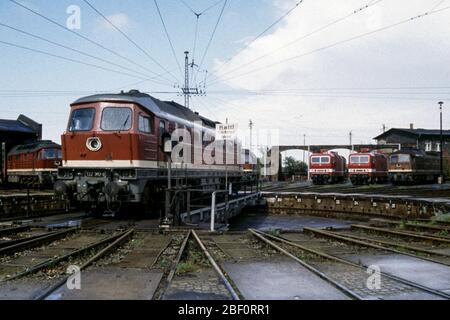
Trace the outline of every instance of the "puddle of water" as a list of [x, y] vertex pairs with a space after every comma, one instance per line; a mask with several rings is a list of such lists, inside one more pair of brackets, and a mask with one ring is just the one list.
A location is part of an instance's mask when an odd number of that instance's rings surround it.
[[82, 223], [82, 220], [80, 219], [78, 220], [74, 220], [66, 221], [61, 223], [57, 223], [46, 225], [47, 228], [64, 228], [69, 227], [67, 228], [76, 227], [81, 227]]

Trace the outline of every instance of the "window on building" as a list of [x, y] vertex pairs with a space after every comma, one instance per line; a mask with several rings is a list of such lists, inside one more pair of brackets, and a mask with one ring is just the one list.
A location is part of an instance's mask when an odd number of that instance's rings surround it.
[[428, 152], [432, 151], [432, 142], [428, 141], [426, 142], [425, 143], [425, 151]]
[[144, 117], [146, 116], [139, 115], [139, 131], [146, 133], [150, 133], [152, 132], [151, 123], [151, 119], [148, 117]]
[[436, 142], [436, 151], [439, 152], [441, 151], [441, 145], [439, 141], [437, 144]]

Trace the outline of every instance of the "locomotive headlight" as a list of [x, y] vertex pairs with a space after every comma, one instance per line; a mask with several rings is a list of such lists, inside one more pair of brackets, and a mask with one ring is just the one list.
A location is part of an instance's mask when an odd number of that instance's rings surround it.
[[58, 178], [61, 179], [65, 179], [69, 180], [73, 179], [73, 171], [71, 170], [67, 170], [60, 168], [59, 167], [58, 174]]
[[88, 138], [86, 142], [86, 147], [91, 151], [95, 152], [99, 151], [102, 147], [102, 145], [101, 140], [97, 137], [90, 137], [92, 138]]

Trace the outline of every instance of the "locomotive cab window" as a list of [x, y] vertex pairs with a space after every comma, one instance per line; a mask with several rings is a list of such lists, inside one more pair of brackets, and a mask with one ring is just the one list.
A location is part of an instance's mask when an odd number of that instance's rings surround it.
[[316, 157], [311, 157], [311, 162], [317, 164], [321, 164], [319, 163], [326, 164], [330, 163], [330, 157], [326, 157], [314, 156]]
[[392, 155], [390, 161], [392, 163], [406, 163], [410, 162], [411, 158], [410, 155], [406, 154], [398, 154], [396, 155]]
[[40, 152], [39, 157], [40, 159], [49, 160], [53, 159], [57, 159], [61, 158], [61, 150], [53, 149], [45, 149]]
[[88, 131], [92, 130], [95, 114], [95, 109], [93, 108], [86, 108], [82, 109], [78, 109], [73, 111], [69, 126], [69, 131], [73, 132], [80, 131]]
[[325, 164], [330, 163], [330, 157], [321, 157], [321, 163]]
[[353, 156], [350, 158], [350, 162], [353, 164], [365, 164], [369, 163], [369, 156]]
[[145, 133], [152, 133], [151, 119], [140, 114], [139, 117], [138, 123], [139, 127], [139, 131]]
[[107, 131], [127, 131], [131, 129], [132, 121], [132, 109], [125, 107], [108, 107], [103, 110], [101, 124], [101, 129]]

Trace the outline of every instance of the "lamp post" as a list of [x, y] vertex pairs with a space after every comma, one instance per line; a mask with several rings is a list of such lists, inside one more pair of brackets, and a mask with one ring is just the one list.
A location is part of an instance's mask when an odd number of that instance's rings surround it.
[[440, 101], [438, 103], [440, 107], [440, 183], [443, 183], [444, 178], [443, 161], [443, 151], [444, 147], [443, 136], [442, 119], [443, 121], [442, 111], [442, 107], [444, 103], [445, 102]]

